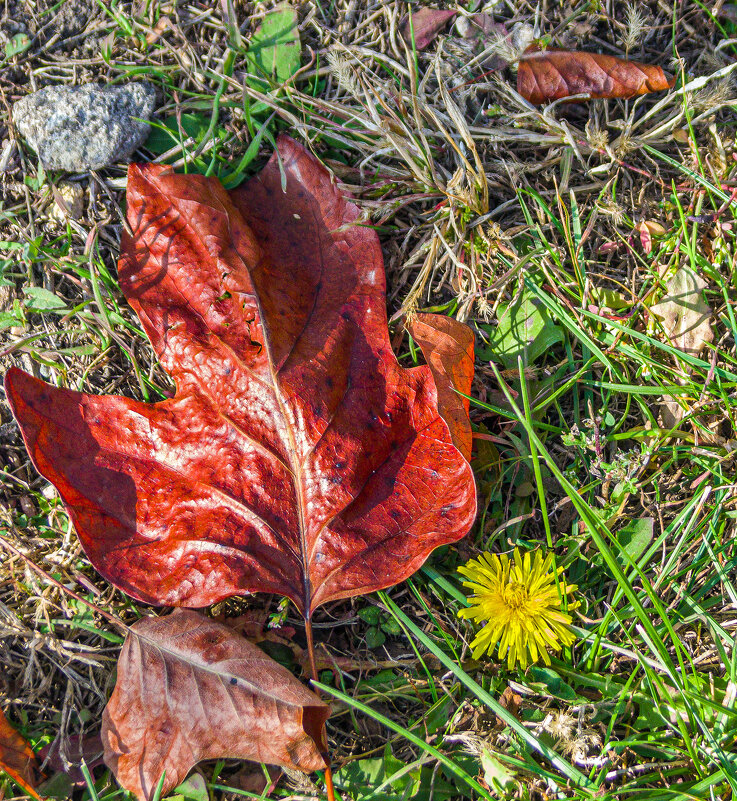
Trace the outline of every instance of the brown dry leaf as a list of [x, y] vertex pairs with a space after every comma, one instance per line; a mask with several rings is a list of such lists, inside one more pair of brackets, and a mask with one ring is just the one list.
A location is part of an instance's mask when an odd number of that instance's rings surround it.
[[470, 401], [463, 395], [469, 395], [474, 375], [474, 334], [468, 326], [444, 315], [420, 313], [415, 315], [407, 325], [408, 331], [420, 347], [433, 375], [438, 395], [438, 408], [450, 431], [454, 444], [470, 462], [472, 445], [472, 431], [469, 415]]
[[429, 7], [424, 7], [413, 13], [402, 22], [401, 29], [402, 35], [407, 42], [411, 43], [413, 33], [416, 50], [423, 50], [431, 44], [448, 21], [458, 13], [454, 10], [448, 10]]
[[510, 35], [504, 24], [495, 22], [492, 14], [484, 12], [475, 14], [461, 17], [456, 24], [456, 29], [463, 39], [469, 39], [484, 38], [497, 34], [500, 38]]
[[61, 734], [53, 742], [40, 749], [37, 756], [46, 769], [54, 773], [65, 773], [73, 785], [86, 786], [86, 780], [80, 764], [83, 760], [91, 773], [95, 767], [103, 764], [103, 747], [100, 732], [89, 735], [73, 735], [66, 740], [65, 754], [61, 754]]
[[648, 220], [643, 220], [634, 228], [639, 234], [640, 243], [644, 253], [649, 254], [653, 251], [653, 244], [652, 240], [653, 236], [662, 237], [667, 233], [666, 229], [659, 222]]
[[640, 243], [645, 254], [650, 254], [652, 251], [652, 238], [649, 229], [643, 220], [635, 229], [639, 234]]
[[[680, 267], [667, 284], [664, 299], [651, 307], [650, 312], [660, 318], [664, 340], [674, 347], [693, 356], [698, 356], [705, 346], [713, 340], [713, 331], [711, 325], [712, 310], [704, 298], [703, 292], [708, 285], [704, 279], [686, 267]], [[684, 410], [682, 404], [672, 398], [661, 402], [660, 410], [661, 424], [664, 428], [672, 429], [684, 418]]]
[[667, 233], [667, 229], [660, 223], [656, 221], [652, 220], [643, 220], [640, 226], [647, 229], [652, 236], [661, 237], [665, 236]]
[[651, 92], [664, 90], [673, 86], [676, 80], [667, 75], [661, 67], [594, 53], [548, 49], [542, 52], [534, 45], [526, 50], [519, 63], [517, 79], [517, 92], [531, 103], [540, 104], [580, 94], [586, 94], [591, 98], [629, 98]]
[[172, 26], [172, 21], [170, 17], [166, 15], [160, 17], [154, 27], [150, 30], [146, 36], [146, 41], [148, 45], [154, 44], [162, 35], [168, 29]]
[[659, 408], [659, 425], [664, 429], [675, 429], [678, 425], [685, 415], [685, 411], [682, 405], [677, 401], [671, 398], [668, 398], [660, 403]]
[[[508, 684], [499, 698], [500, 705], [516, 718], [519, 719], [519, 713], [522, 702], [522, 696], [516, 693]], [[501, 729], [507, 725], [498, 717], [496, 717], [496, 727]]]
[[650, 312], [662, 319], [662, 327], [667, 343], [687, 354], [698, 356], [704, 347], [714, 339], [711, 324], [712, 310], [704, 298], [703, 291], [709, 286], [704, 279], [686, 267], [680, 267], [667, 284], [665, 295], [661, 301], [651, 307]]
[[462, 16], [457, 20], [454, 30], [462, 39], [467, 40], [472, 46], [472, 54], [479, 59], [479, 64], [483, 69], [487, 73], [499, 70], [508, 66], [514, 51], [513, 36], [503, 23], [494, 22], [493, 14], [482, 12], [472, 15]]
[[29, 795], [37, 799], [41, 798], [34, 787], [37, 782], [37, 769], [35, 755], [29, 744], [9, 723], [0, 709], [0, 772], [4, 771]]
[[282, 773], [280, 769], [271, 766], [267, 766], [268, 779], [260, 765], [250, 765], [245, 767], [234, 777], [230, 780], [230, 784], [244, 791], [264, 798], [269, 796], [275, 787]]
[[291, 644], [297, 631], [292, 626], [276, 626], [272, 628], [268, 626], [269, 616], [268, 612], [249, 609], [244, 614], [232, 617], [221, 615], [214, 616], [216, 620], [255, 644], [265, 641], [283, 644]]
[[178, 610], [166, 617], [144, 618], [132, 627], [119, 657], [116, 687], [104, 712], [102, 735], [106, 762], [122, 786], [143, 801], [150, 799], [163, 772], [167, 771], [162, 796], [179, 784], [198, 761], [211, 758], [236, 758], [268, 763], [308, 772], [326, 767], [323, 731], [330, 708], [284, 668], [232, 630], [192, 610]]

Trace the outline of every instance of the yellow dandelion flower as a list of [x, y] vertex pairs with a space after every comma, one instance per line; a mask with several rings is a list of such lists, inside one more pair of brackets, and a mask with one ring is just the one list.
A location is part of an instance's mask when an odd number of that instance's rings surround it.
[[[506, 655], [509, 670], [519, 661], [523, 670], [541, 657], [546, 664], [550, 664], [548, 650], [558, 651], [564, 645], [569, 645], [576, 639], [569, 627], [571, 616], [562, 611], [562, 600], [577, 589], [577, 585], [567, 584], [561, 576], [556, 584], [556, 574], [561, 575], [563, 568], [553, 569], [553, 557], [550, 553], [544, 558], [538, 549], [533, 556], [528, 552], [521, 556], [519, 550], [515, 549], [513, 561], [506, 555], [499, 556], [485, 553], [457, 569], [468, 580], [462, 583], [474, 593], [469, 599], [470, 607], [460, 610], [459, 616], [479, 622], [486, 622], [471, 643], [474, 659], [479, 659], [484, 652], [491, 654], [498, 642], [500, 660]], [[576, 608], [578, 603], [568, 602], [568, 610]]]

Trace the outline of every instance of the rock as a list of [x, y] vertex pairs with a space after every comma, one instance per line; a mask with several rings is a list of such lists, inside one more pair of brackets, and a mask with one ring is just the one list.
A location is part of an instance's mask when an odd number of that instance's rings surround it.
[[84, 211], [84, 190], [79, 184], [68, 182], [61, 182], [58, 187], [57, 192], [54, 193], [54, 201], [49, 212], [49, 216], [54, 220], [60, 222], [64, 222], [68, 218], [75, 220], [81, 219]]
[[153, 113], [156, 97], [153, 85], [143, 82], [124, 86], [104, 87], [92, 84], [77, 87], [55, 86], [46, 87], [23, 98], [14, 105], [12, 114], [15, 125], [31, 147], [37, 152], [40, 162], [45, 169], [78, 172], [101, 169], [110, 164], [124, 160], [146, 141], [151, 128], [146, 121]]
[[63, 44], [66, 40], [83, 32], [91, 16], [95, 10], [95, 4], [90, 0], [66, 0], [59, 9], [54, 19], [54, 29], [59, 35], [59, 39]]

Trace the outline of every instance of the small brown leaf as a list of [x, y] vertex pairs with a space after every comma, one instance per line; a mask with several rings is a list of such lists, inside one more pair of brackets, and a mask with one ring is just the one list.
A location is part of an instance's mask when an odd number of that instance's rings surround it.
[[512, 42], [513, 36], [502, 23], [494, 22], [493, 14], [482, 12], [471, 15], [466, 15], [459, 17], [454, 26], [454, 33], [466, 40], [465, 47], [470, 58], [476, 59], [486, 75], [502, 69], [508, 66], [511, 60], [516, 60], [514, 55], [515, 51]]
[[713, 340], [713, 332], [711, 326], [712, 310], [703, 298], [703, 291], [709, 285], [702, 277], [689, 269], [681, 266], [667, 284], [665, 296], [661, 301], [651, 307], [651, 312], [662, 319], [662, 325], [668, 344], [690, 355], [698, 356], [705, 345]]
[[160, 17], [155, 26], [146, 34], [146, 41], [148, 45], [154, 44], [162, 35], [166, 30], [172, 27], [172, 21], [170, 17], [165, 15]]
[[278, 768], [267, 766], [268, 779], [260, 765], [251, 765], [242, 769], [236, 776], [231, 779], [230, 784], [244, 791], [264, 798], [270, 795], [282, 773]]
[[661, 67], [594, 53], [558, 50], [540, 50], [532, 45], [520, 59], [517, 80], [517, 92], [531, 103], [540, 104], [580, 94], [588, 94], [590, 98], [629, 98], [651, 92], [664, 90], [673, 86], [676, 80], [667, 75]]
[[231, 757], [269, 763], [307, 772], [326, 767], [323, 729], [330, 708], [269, 656], [228, 628], [190, 610], [178, 610], [166, 617], [146, 617], [132, 627], [119, 658], [117, 684], [104, 713], [102, 735], [106, 761], [121, 785], [143, 801], [150, 799], [163, 772], [167, 771], [162, 796], [180, 783], [195, 764], [203, 759]]
[[639, 233], [640, 242], [644, 253], [649, 255], [652, 251], [652, 239], [650, 231], [645, 223], [641, 222], [636, 228]]
[[508, 66], [514, 54], [514, 46], [512, 42], [512, 35], [502, 23], [495, 22], [492, 13], [481, 12], [476, 14], [461, 16], [455, 24], [454, 32], [467, 41], [471, 48], [470, 53], [477, 61], [486, 74], [500, 70]]
[[[500, 705], [516, 718], [519, 719], [519, 713], [522, 702], [522, 696], [516, 693], [508, 684], [499, 698]], [[496, 728], [505, 728], [506, 724], [502, 719], [496, 716]]]
[[641, 223], [641, 227], [645, 227], [652, 236], [661, 237], [665, 236], [667, 233], [667, 229], [660, 223], [656, 221], [652, 220], [643, 220]]
[[461, 17], [456, 24], [456, 29], [463, 39], [471, 39], [487, 37], [493, 34], [497, 34], [500, 38], [508, 36], [509, 33], [503, 24], [495, 22], [492, 14], [484, 12]]
[[469, 462], [471, 457], [472, 433], [469, 415], [470, 402], [466, 396], [470, 394], [474, 373], [474, 334], [468, 326], [444, 315], [420, 313], [414, 316], [407, 326], [408, 331], [420, 347], [431, 371], [437, 388], [439, 411], [450, 430], [453, 443]]
[[37, 781], [37, 767], [34, 753], [27, 741], [12, 727], [0, 709], [0, 771], [4, 771], [28, 794], [37, 799], [42, 798], [34, 788]]
[[407, 42], [411, 43], [413, 33], [416, 50], [422, 50], [429, 46], [449, 20], [458, 13], [454, 10], [447, 10], [430, 7], [424, 7], [413, 13], [402, 23], [401, 28], [402, 35]]
[[103, 747], [100, 732], [86, 736], [74, 735], [68, 738], [64, 755], [61, 751], [61, 741], [59, 737], [51, 743], [40, 749], [37, 756], [46, 769], [58, 773], [63, 773], [67, 775], [71, 783], [78, 786], [86, 786], [86, 779], [81, 769], [81, 762], [84, 761], [90, 772], [103, 763]]
[[[703, 278], [685, 267], [681, 267], [667, 283], [665, 295], [661, 301], [650, 308], [651, 313], [661, 319], [663, 337], [667, 343], [690, 355], [698, 356], [704, 347], [714, 339], [711, 324], [712, 310], [704, 299], [703, 291], [708, 285]], [[683, 403], [674, 398], [667, 398], [660, 405], [661, 424], [664, 428], [673, 429], [680, 423], [685, 413]], [[678, 379], [680, 383], [686, 384], [686, 375]]]

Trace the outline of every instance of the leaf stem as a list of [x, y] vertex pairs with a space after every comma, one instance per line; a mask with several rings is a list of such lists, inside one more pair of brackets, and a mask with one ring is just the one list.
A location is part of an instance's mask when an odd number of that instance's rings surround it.
[[[319, 682], [319, 678], [317, 673], [311, 617], [305, 614], [305, 630], [311, 678], [313, 682]], [[327, 797], [328, 801], [336, 801], [331, 768], [329, 762], [329, 755], [326, 749], [326, 768], [324, 773], [324, 777]], [[323, 726], [323, 735], [326, 748], [327, 750], [327, 737], [325, 724]]]
[[320, 681], [317, 673], [314, 647], [314, 643], [311, 618], [306, 616], [305, 619], [305, 631], [307, 642], [307, 646], [311, 678], [314, 681]]
[[324, 778], [326, 787], [326, 792], [328, 801], [336, 801], [331, 768], [329, 764], [325, 770], [324, 774]]

